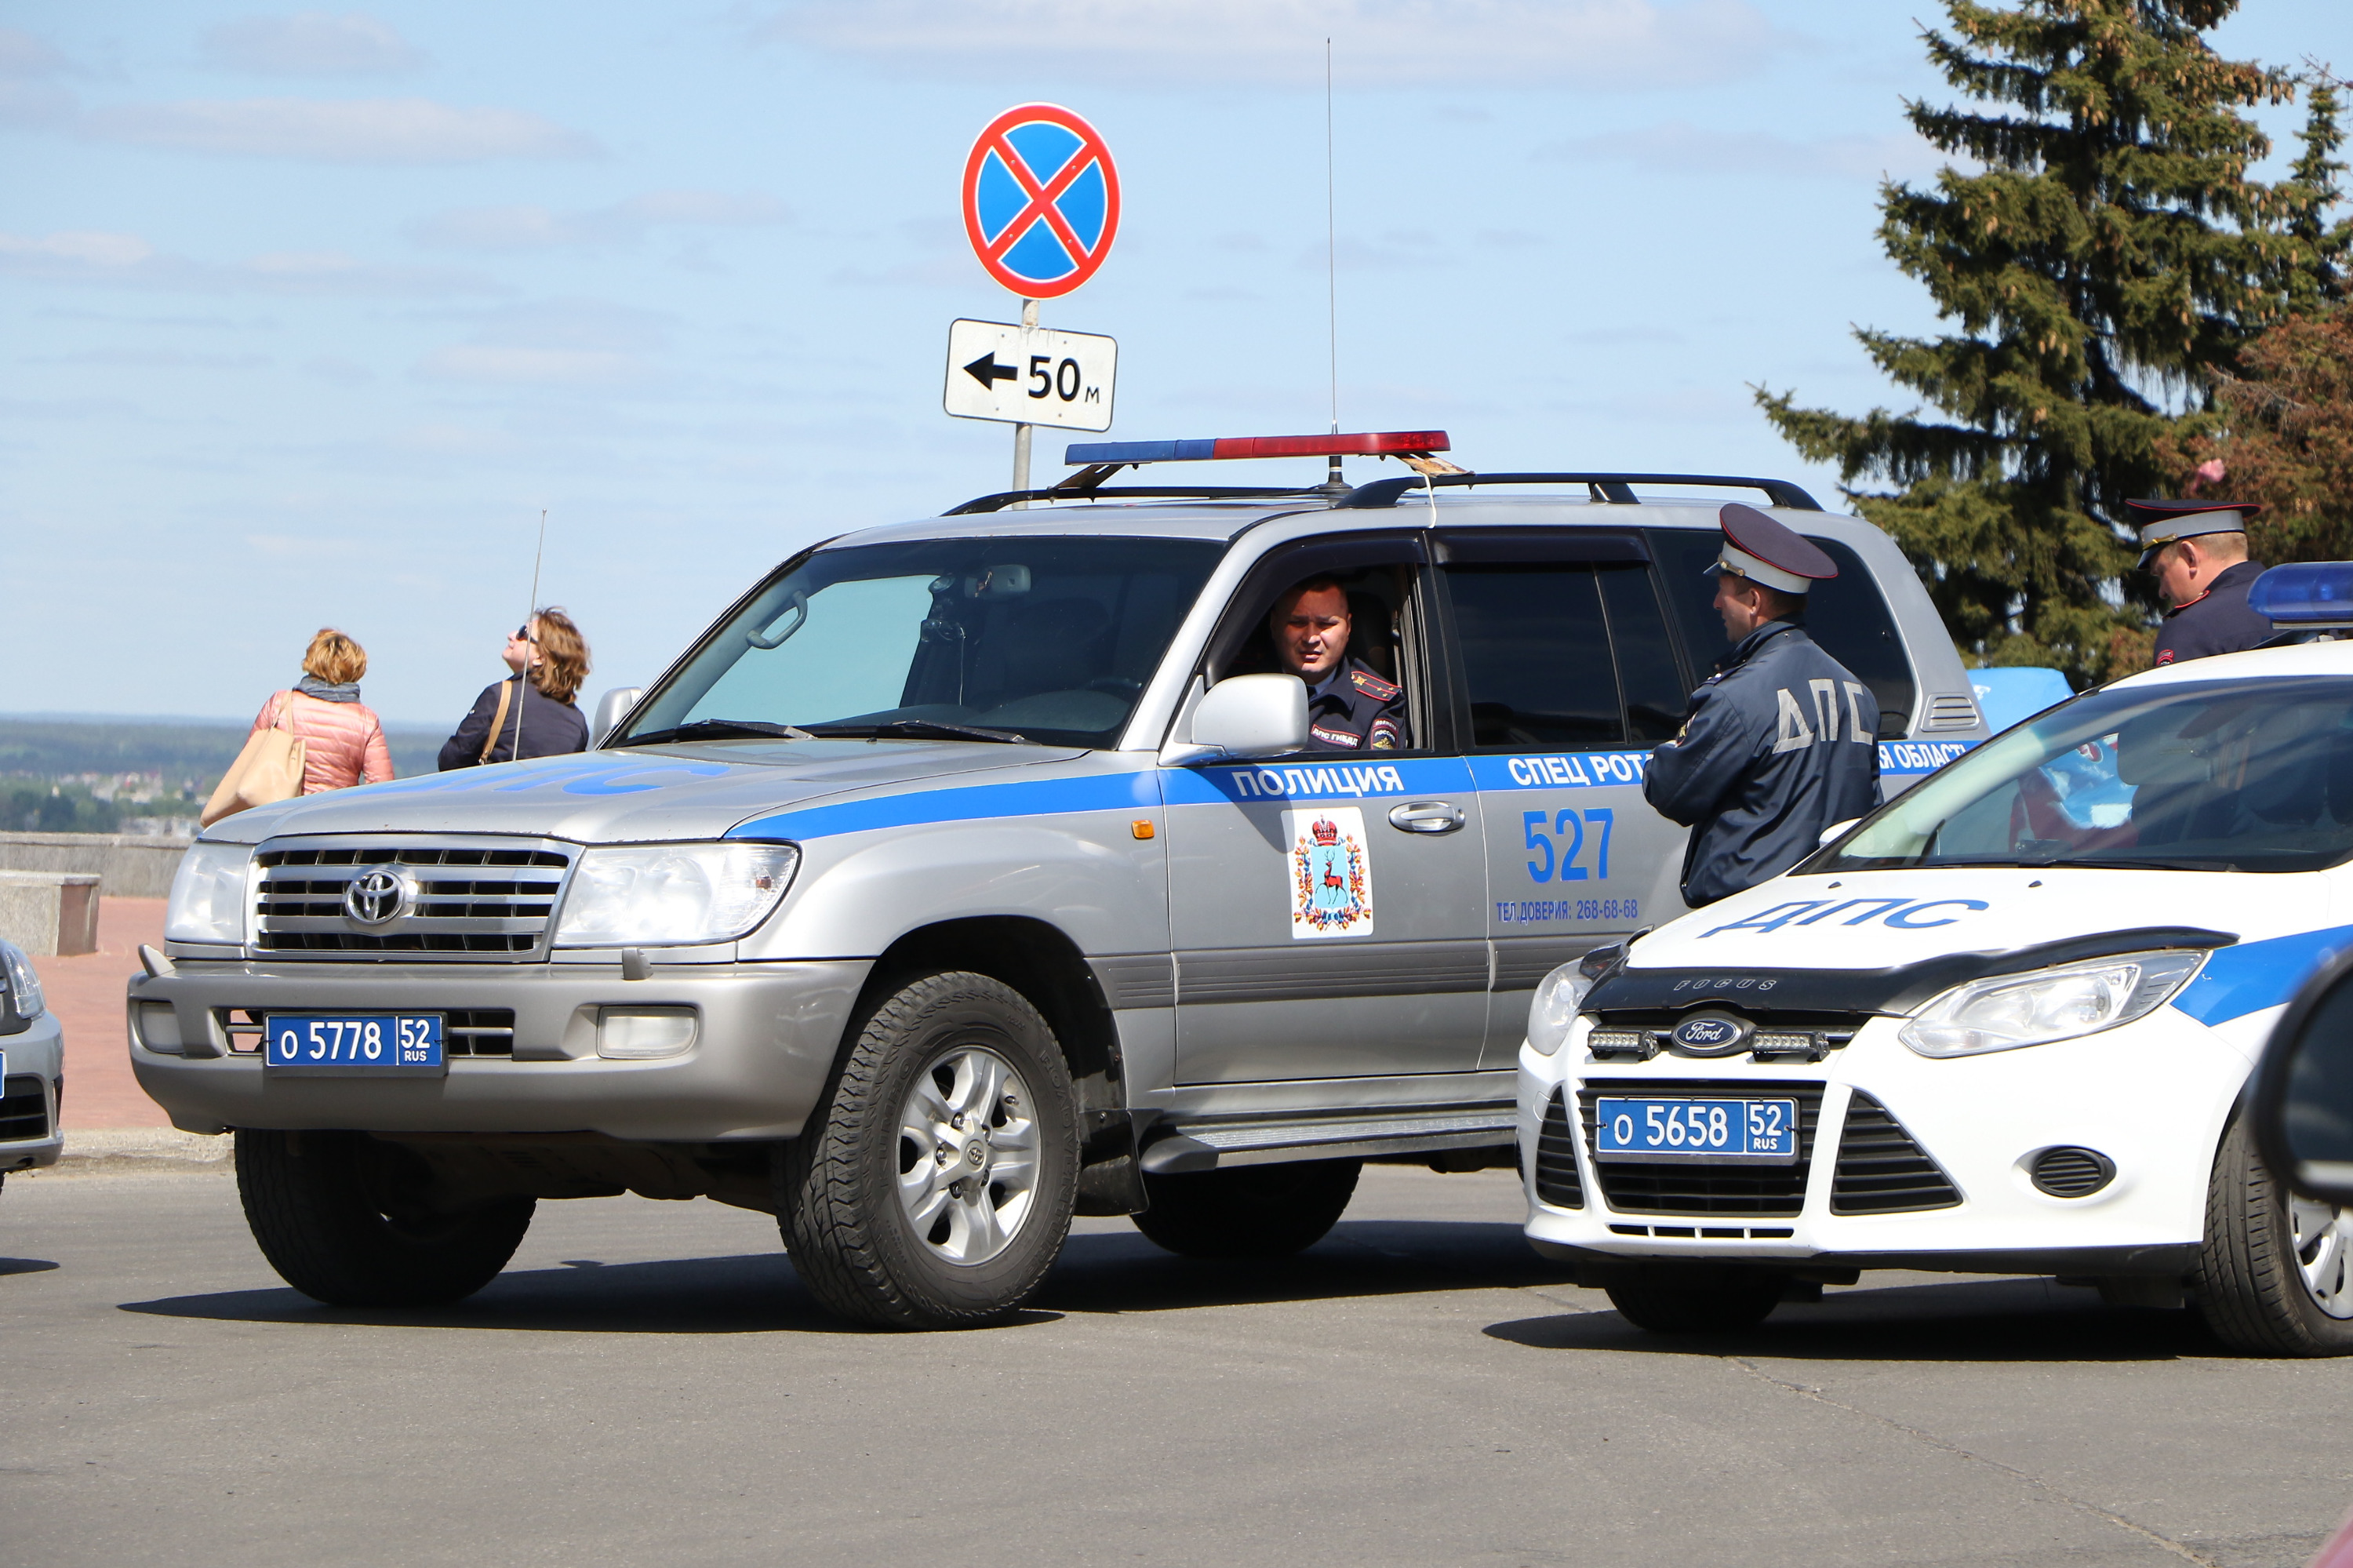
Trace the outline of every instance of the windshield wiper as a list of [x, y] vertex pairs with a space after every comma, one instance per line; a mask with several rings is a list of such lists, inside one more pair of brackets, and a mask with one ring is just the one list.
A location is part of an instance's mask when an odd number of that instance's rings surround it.
[[652, 745], [685, 740], [754, 736], [796, 739], [818, 738], [809, 732], [796, 726], [753, 720], [705, 719], [631, 736], [617, 744], [624, 746]]
[[2040, 870], [2052, 868], [2109, 870], [2153, 869], [2185, 871], [2237, 871], [2241, 868], [2234, 863], [2134, 856], [2127, 858], [2083, 857], [2026, 858], [2009, 857], [1932, 858], [1922, 856], [1898, 864], [1926, 869], [2004, 869]]
[[1029, 737], [1015, 732], [915, 718], [907, 718], [870, 725], [853, 724], [818, 725], [810, 733], [816, 736], [937, 738], [962, 739], [1010, 744], [1029, 744]]

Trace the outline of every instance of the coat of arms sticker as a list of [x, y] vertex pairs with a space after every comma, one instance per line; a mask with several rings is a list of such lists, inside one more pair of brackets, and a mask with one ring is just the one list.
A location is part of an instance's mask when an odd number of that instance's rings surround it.
[[1360, 810], [1350, 806], [1282, 812], [1282, 822], [1292, 850], [1287, 859], [1293, 935], [1296, 938], [1366, 936], [1374, 930], [1374, 906], [1370, 858]]

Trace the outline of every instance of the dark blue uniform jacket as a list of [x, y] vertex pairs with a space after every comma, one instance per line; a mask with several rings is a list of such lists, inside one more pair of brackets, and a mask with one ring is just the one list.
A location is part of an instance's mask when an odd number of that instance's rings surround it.
[[1792, 623], [1776, 620], [1757, 629], [1719, 662], [1717, 672], [1693, 694], [1691, 712], [1678, 737], [1654, 749], [1644, 778], [1644, 795], [1652, 806], [1676, 823], [1693, 826], [1682, 877], [1683, 896], [1695, 908], [1779, 875], [1816, 848], [1825, 828], [1865, 814], [1878, 804], [1877, 704], [1872, 693]]
[[575, 705], [554, 701], [516, 675], [485, 688], [469, 714], [438, 753], [438, 768], [443, 771], [478, 765], [485, 738], [496, 713], [501, 683], [520, 695], [510, 695], [508, 710], [488, 760], [492, 763], [586, 750], [587, 722]]
[[1310, 750], [1397, 750], [1404, 745], [1404, 700], [1401, 687], [1377, 675], [1361, 661], [1346, 658], [1322, 687], [1311, 688], [1308, 705], [1311, 724]]
[[2154, 663], [2159, 665], [2256, 647], [2275, 635], [2270, 620], [2248, 608], [2248, 588], [2265, 568], [2253, 560], [2232, 564], [2213, 578], [2206, 594], [2168, 612], [2154, 643]]

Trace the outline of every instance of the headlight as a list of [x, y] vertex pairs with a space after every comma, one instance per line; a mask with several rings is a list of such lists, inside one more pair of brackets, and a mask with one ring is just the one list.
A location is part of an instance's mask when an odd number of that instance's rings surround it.
[[730, 940], [752, 931], [772, 912], [788, 886], [797, 867], [799, 851], [793, 845], [716, 842], [601, 847], [586, 850], [574, 872], [553, 943], [562, 948], [691, 945]]
[[174, 881], [167, 908], [165, 937], [172, 941], [221, 945], [241, 945], [246, 941], [248, 874], [254, 853], [252, 845], [198, 842], [186, 850]]
[[14, 944], [0, 940], [0, 975], [14, 1001], [14, 1012], [18, 1018], [28, 1022], [41, 1016], [45, 1011], [45, 1001], [39, 980], [25, 953]]
[[2139, 1019], [2168, 1001], [2195, 974], [2207, 955], [2202, 952], [2169, 951], [2120, 956], [2017, 975], [1995, 977], [1956, 987], [1929, 1001], [1898, 1033], [1905, 1044], [1922, 1055], [1943, 1058], [2000, 1051], [2081, 1037]]
[[1540, 1055], [1554, 1055], [1566, 1041], [1583, 1001], [1595, 983], [1594, 979], [1581, 972], [1578, 964], [1562, 966], [1550, 972], [1540, 984], [1530, 1005], [1527, 1031], [1528, 1044]]

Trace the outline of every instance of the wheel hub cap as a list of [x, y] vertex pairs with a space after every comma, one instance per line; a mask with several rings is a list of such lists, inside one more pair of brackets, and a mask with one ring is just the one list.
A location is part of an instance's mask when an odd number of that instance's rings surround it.
[[1017, 1072], [1006, 1059], [985, 1046], [966, 1045], [944, 1051], [912, 1084], [900, 1110], [897, 1190], [902, 1212], [916, 1239], [944, 1261], [966, 1266], [986, 1263], [1009, 1246], [1034, 1204], [1039, 1163], [1039, 1128], [1028, 1115], [1029, 1095]]
[[2334, 1319], [2353, 1319], [2353, 1212], [2295, 1197], [2290, 1202], [2292, 1228], [2297, 1260], [2306, 1288], [2322, 1310]]

